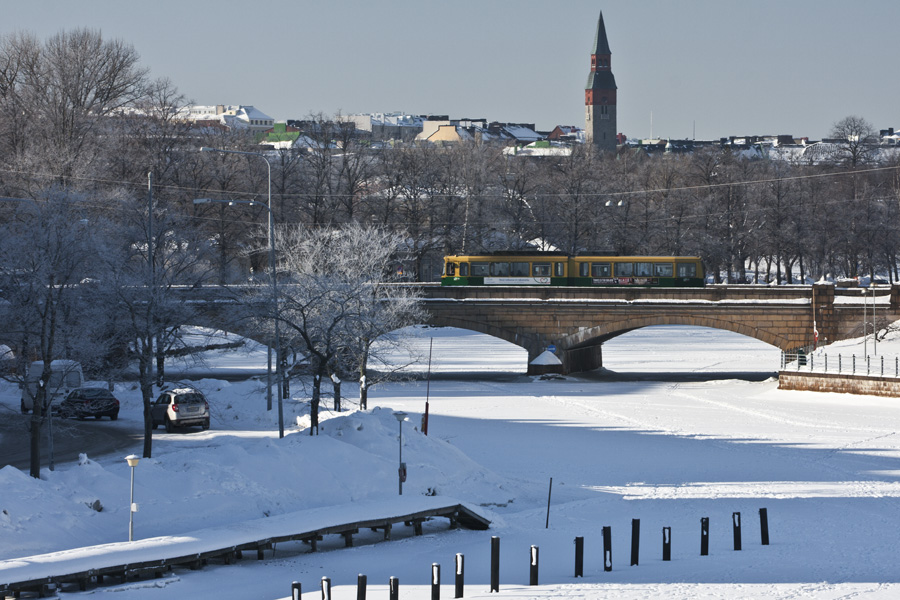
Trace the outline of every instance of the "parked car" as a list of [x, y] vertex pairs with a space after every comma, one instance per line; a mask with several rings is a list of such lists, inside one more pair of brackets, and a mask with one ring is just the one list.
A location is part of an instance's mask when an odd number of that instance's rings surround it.
[[210, 419], [209, 404], [201, 392], [192, 388], [177, 388], [163, 391], [151, 407], [152, 427], [154, 429], [161, 425], [165, 426], [167, 432], [172, 433], [176, 428], [188, 426], [201, 426], [204, 431], [210, 428]]
[[119, 400], [106, 388], [98, 387], [85, 387], [72, 390], [64, 400], [59, 404], [58, 413], [62, 418], [74, 418], [83, 419], [87, 417], [92, 417], [99, 419], [106, 415], [112, 420], [117, 420], [120, 406]]
[[[44, 407], [52, 407], [55, 402], [64, 399], [73, 389], [80, 388], [84, 383], [84, 379], [81, 364], [73, 360], [59, 359], [50, 362], [51, 375], [46, 392]], [[21, 409], [23, 415], [34, 409], [34, 399], [37, 394], [38, 385], [44, 368], [44, 361], [34, 361], [30, 365], [22, 386]]]

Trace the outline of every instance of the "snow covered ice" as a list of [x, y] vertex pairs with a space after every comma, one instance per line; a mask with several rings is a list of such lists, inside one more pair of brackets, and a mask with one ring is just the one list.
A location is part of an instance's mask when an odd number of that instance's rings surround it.
[[[708, 329], [654, 326], [605, 343], [603, 372], [544, 381], [524, 375], [525, 350], [492, 338], [458, 330], [417, 329], [419, 352], [427, 359], [429, 340], [434, 337], [428, 437], [419, 428], [426, 392], [425, 378], [370, 387], [370, 412], [330, 412], [331, 399], [323, 399], [324, 418], [318, 438], [308, 436], [306, 403], [299, 385], [285, 405], [286, 438], [278, 440], [276, 411], [266, 412], [263, 381], [196, 380], [210, 401], [214, 421], [209, 431], [154, 433], [154, 458], [141, 460], [135, 471], [135, 539], [188, 536], [193, 531], [342, 505], [352, 521], [353, 503], [390, 503], [397, 495], [398, 424], [391, 413], [402, 410], [411, 416], [403, 428], [403, 458], [410, 469], [403, 496], [445, 495], [483, 508], [492, 520], [489, 531], [447, 530], [446, 519], [426, 523], [423, 537], [414, 537], [410, 527], [395, 527], [392, 542], [382, 542], [382, 533], [360, 532], [354, 548], [345, 548], [340, 536], [326, 536], [314, 555], [301, 543], [279, 546], [262, 561], [247, 557], [233, 565], [211, 564], [198, 571], [177, 569], [159, 579], [128, 580], [81, 592], [68, 587], [63, 597], [116, 592], [116, 598], [288, 598], [292, 581], [302, 581], [305, 599], [321, 598], [320, 578], [331, 577], [333, 598], [355, 598], [357, 573], [368, 575], [369, 597], [386, 597], [389, 576], [400, 578], [400, 598], [430, 598], [431, 563], [442, 564], [442, 597], [453, 597], [454, 555], [465, 554], [466, 598], [489, 598], [490, 536], [501, 537], [500, 598], [895, 598], [899, 594], [896, 543], [900, 522], [900, 409], [896, 398], [777, 391], [778, 350], [745, 337]], [[0, 470], [0, 560], [127, 540], [130, 471], [122, 457], [57, 456], [57, 469], [35, 480], [11, 466]], [[122, 403], [119, 421], [90, 423], [99, 427], [141, 428], [140, 393], [126, 383], [115, 390]], [[208, 358], [209, 366], [265, 365], [265, 355], [216, 352]], [[631, 519], [641, 519], [641, 564], [629, 567]], [[585, 578], [574, 579], [574, 537], [585, 537]], [[603, 572], [601, 527], [612, 527], [612, 572]], [[0, 390], [0, 412], [18, 410], [18, 389], [6, 383]], [[540, 586], [528, 587], [530, 545], [540, 547]], [[710, 517], [710, 556], [700, 556], [700, 518]], [[760, 545], [758, 509], [767, 507], [771, 545]], [[732, 514], [741, 512], [742, 551], [732, 550]], [[662, 527], [671, 527], [672, 562], [661, 561]], [[879, 343], [879, 352], [894, 353], [900, 345], [890, 340]], [[546, 529], [548, 483], [553, 478], [549, 525]], [[354, 399], [353, 385], [344, 381], [342, 396]]]

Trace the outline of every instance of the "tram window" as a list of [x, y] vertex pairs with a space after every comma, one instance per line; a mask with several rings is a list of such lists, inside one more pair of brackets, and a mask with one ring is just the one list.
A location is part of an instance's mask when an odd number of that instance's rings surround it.
[[555, 262], [554, 265], [554, 277], [565, 277], [565, 263], [561, 262]]
[[610, 263], [591, 263], [591, 277], [611, 277], [611, 270]]
[[621, 263], [615, 263], [614, 269], [615, 271], [615, 276], [620, 277], [627, 277], [633, 275], [633, 263], [623, 262]]
[[697, 277], [697, 265], [694, 263], [677, 263], [677, 276], [686, 278]]
[[471, 265], [471, 276], [489, 276], [489, 263], [485, 262], [472, 262]]
[[634, 263], [634, 272], [635, 276], [648, 277], [652, 275], [652, 263], [642, 262]]
[[511, 265], [511, 275], [515, 277], [527, 277], [529, 274], [529, 263], [525, 262], [512, 262]]
[[551, 273], [551, 267], [550, 263], [533, 263], [532, 267], [533, 277], [549, 277]]
[[579, 276], [584, 277], [588, 277], [589, 273], [590, 264], [586, 262], [583, 262], [579, 263]]
[[446, 262], [446, 275], [449, 276], [455, 276], [455, 263], [448, 262], [447, 264]]
[[459, 274], [461, 277], [465, 277], [469, 275], [469, 264], [465, 262], [459, 264]]
[[491, 262], [490, 265], [490, 271], [493, 276], [505, 277], [509, 276], [509, 263], [505, 262]]
[[655, 272], [655, 276], [660, 277], [673, 277], [673, 267], [672, 263], [656, 263], [654, 266]]

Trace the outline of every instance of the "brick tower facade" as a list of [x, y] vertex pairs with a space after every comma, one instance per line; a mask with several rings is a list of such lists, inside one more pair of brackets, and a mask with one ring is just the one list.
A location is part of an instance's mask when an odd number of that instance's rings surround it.
[[600, 151], [615, 151], [617, 131], [616, 116], [616, 92], [617, 88], [611, 68], [611, 52], [609, 48], [602, 12], [598, 21], [597, 29], [591, 55], [591, 68], [585, 90], [586, 122], [586, 137], [588, 143], [593, 143]]

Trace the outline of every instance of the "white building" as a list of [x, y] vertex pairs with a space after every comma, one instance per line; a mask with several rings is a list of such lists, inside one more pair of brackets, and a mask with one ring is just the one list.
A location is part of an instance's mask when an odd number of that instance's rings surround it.
[[192, 105], [185, 108], [183, 112], [184, 119], [192, 121], [215, 121], [232, 128], [244, 128], [259, 131], [264, 131], [272, 128], [275, 123], [274, 119], [251, 105]]

